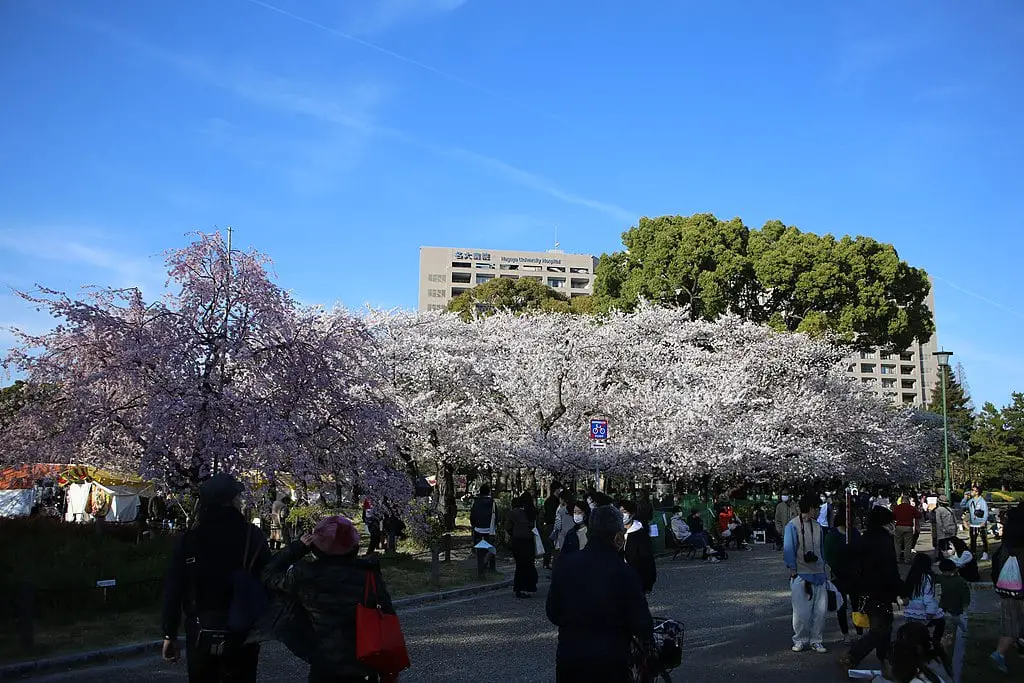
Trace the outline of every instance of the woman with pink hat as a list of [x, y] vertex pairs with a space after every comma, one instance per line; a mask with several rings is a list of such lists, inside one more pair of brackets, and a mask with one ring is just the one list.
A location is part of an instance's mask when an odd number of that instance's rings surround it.
[[[383, 613], [394, 614], [392, 602], [376, 558], [358, 557], [360, 535], [352, 521], [344, 516], [332, 516], [321, 521], [313, 531], [287, 547], [271, 559], [262, 576], [270, 589], [296, 601], [301, 608], [288, 623], [275, 629], [274, 635], [299, 656], [310, 662], [309, 683], [343, 683], [381, 680], [379, 674], [356, 659], [356, 605], [364, 604], [368, 573], [372, 575], [376, 585], [376, 598], [370, 594], [370, 601], [381, 606]], [[314, 555], [314, 561], [302, 561], [309, 551]], [[307, 647], [314, 642], [315, 648]]]

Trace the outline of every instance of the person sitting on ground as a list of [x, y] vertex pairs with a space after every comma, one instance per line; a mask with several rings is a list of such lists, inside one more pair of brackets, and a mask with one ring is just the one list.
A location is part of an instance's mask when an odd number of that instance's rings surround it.
[[966, 543], [958, 537], [953, 537], [944, 542], [941, 548], [941, 556], [952, 560], [956, 566], [959, 573], [965, 580], [971, 583], [981, 582], [980, 572], [977, 560], [968, 548]]
[[945, 654], [941, 647], [934, 644], [927, 626], [920, 622], [910, 621], [902, 626], [897, 632], [897, 642], [905, 642], [914, 647], [917, 653], [920, 668], [919, 677], [926, 681], [934, 683], [952, 683], [952, 674], [951, 667]]
[[[263, 579], [268, 588], [282, 596], [296, 600], [308, 618], [311, 631], [308, 641], [316, 644], [310, 658], [309, 683], [336, 683], [344, 681], [378, 681], [378, 673], [356, 659], [356, 605], [364, 603], [368, 579], [375, 583], [375, 601], [386, 614], [395, 614], [391, 598], [377, 560], [371, 557], [358, 557], [360, 534], [351, 521], [342, 515], [323, 519], [314, 529], [273, 557], [263, 572]], [[317, 558], [312, 562], [301, 561], [309, 551]]]
[[933, 683], [920, 675], [925, 668], [915, 647], [907, 642], [898, 641], [892, 645], [889, 655], [883, 663], [882, 668], [882, 675], [874, 677], [870, 683]]
[[628, 565], [632, 567], [640, 577], [645, 593], [651, 593], [657, 578], [657, 573], [650, 535], [642, 523], [634, 518], [638, 506], [630, 501], [625, 501], [621, 506], [625, 535], [623, 546], [623, 557]]
[[546, 614], [551, 623], [558, 627], [558, 641], [556, 657], [556, 680], [560, 683], [591, 683], [595, 681], [630, 681], [630, 655], [632, 638], [637, 638], [645, 649], [651, 645], [653, 623], [641, 581], [637, 574], [622, 562], [620, 552], [624, 531], [622, 514], [610, 506], [599, 506], [589, 514], [587, 546], [582, 552], [564, 553], [554, 571], [546, 602]]
[[587, 534], [587, 522], [591, 509], [589, 505], [583, 501], [577, 501], [573, 506], [572, 526], [567, 532], [560, 552], [560, 556], [564, 556], [585, 549], [588, 541]]

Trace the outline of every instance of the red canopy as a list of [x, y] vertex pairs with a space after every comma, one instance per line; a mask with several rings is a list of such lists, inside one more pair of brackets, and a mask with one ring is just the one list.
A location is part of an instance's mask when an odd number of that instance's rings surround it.
[[50, 464], [34, 464], [11, 467], [0, 470], [0, 490], [25, 489], [33, 488], [36, 480], [51, 477], [56, 477], [62, 469], [66, 469], [68, 465]]

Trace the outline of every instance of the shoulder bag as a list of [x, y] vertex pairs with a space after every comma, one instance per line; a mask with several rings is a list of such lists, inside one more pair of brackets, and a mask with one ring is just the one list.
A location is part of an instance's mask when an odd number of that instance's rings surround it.
[[359, 662], [382, 674], [394, 676], [411, 666], [407, 648], [397, 615], [383, 613], [379, 601], [374, 571], [367, 571], [363, 603], [356, 606], [356, 657]]

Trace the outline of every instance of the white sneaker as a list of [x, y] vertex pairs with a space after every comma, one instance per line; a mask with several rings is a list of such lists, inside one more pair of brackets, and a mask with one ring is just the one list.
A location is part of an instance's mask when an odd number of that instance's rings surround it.
[[986, 552], [982, 554], [981, 561], [989, 561], [990, 559], [990, 557], [988, 553]]
[[802, 652], [808, 647], [804, 644], [796, 644], [791, 648], [793, 652], [798, 652], [796, 653]]
[[825, 654], [829, 651], [820, 643], [816, 643], [811, 645], [811, 649], [815, 652], [819, 654]]

